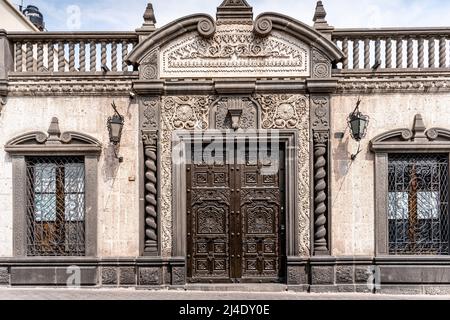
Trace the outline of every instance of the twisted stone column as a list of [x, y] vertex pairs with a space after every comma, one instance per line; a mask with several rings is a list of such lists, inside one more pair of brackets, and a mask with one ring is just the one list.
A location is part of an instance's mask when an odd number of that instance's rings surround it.
[[392, 68], [393, 65], [392, 60], [393, 62], [392, 57], [393, 50], [392, 45], [392, 38], [388, 38], [386, 41], [386, 68]]
[[26, 46], [26, 71], [29, 72], [33, 72], [33, 48], [34, 46], [32, 42], [28, 42]]
[[314, 210], [314, 254], [328, 254], [327, 227], [327, 210], [328, 212], [327, 203], [328, 198], [327, 195], [327, 162], [326, 158], [329, 135], [329, 131], [316, 131], [314, 134]]
[[157, 131], [143, 131], [145, 173], [145, 248], [144, 250], [146, 254], [157, 255], [158, 251], [158, 198], [157, 175], [157, 148], [158, 136]]
[[20, 42], [17, 42], [16, 45], [15, 49], [16, 49], [15, 55], [16, 57], [15, 64], [16, 62], [16, 72], [22, 72], [23, 70], [23, 49], [22, 45], [24, 45]]

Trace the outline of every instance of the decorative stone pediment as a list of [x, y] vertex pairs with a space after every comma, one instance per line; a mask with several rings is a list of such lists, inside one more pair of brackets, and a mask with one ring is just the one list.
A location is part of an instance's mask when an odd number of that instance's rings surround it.
[[162, 48], [160, 59], [160, 72], [161, 78], [169, 78], [204, 77], [208, 78], [220, 76], [225, 77], [287, 77], [291, 76], [306, 77], [310, 76], [310, 48], [304, 43], [288, 35], [273, 31], [269, 36], [264, 38], [256, 36], [251, 25], [219, 25], [213, 38], [207, 39], [195, 32], [184, 36], [174, 43]]
[[331, 78], [332, 63], [341, 60], [344, 55], [331, 41], [309, 26], [287, 16], [273, 13], [264, 13], [253, 20], [252, 8], [244, 1], [226, 1], [218, 8], [217, 21], [210, 16], [201, 14], [185, 17], [175, 21], [156, 31], [138, 45], [126, 59], [128, 63], [139, 67], [141, 80], [165, 79], [260, 78]]
[[41, 154], [46, 153], [58, 155], [58, 152], [66, 154], [78, 153], [83, 154], [89, 153], [100, 154], [102, 149], [101, 144], [98, 140], [88, 135], [76, 132], [61, 132], [59, 128], [59, 122], [57, 118], [53, 118], [47, 133], [39, 131], [29, 132], [14, 138], [7, 143], [5, 147], [5, 151], [11, 154]]
[[371, 142], [371, 149], [375, 152], [384, 152], [415, 149], [430, 150], [448, 149], [450, 146], [450, 130], [439, 128], [432, 128], [427, 130], [423, 120], [422, 116], [419, 114], [415, 116], [414, 123], [412, 130], [407, 128], [388, 131], [374, 138]]

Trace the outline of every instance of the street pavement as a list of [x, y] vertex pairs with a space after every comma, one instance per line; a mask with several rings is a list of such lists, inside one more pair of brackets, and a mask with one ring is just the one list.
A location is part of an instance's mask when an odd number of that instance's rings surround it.
[[445, 300], [450, 301], [450, 296], [391, 295], [371, 294], [312, 294], [306, 293], [284, 292], [211, 292], [175, 290], [160, 290], [124, 289], [120, 288], [108, 289], [79, 289], [57, 288], [0, 288], [0, 300], [145, 300], [184, 300], [188, 301], [203, 300], [276, 300], [301, 300], [305, 301], [318, 300], [427, 300]]

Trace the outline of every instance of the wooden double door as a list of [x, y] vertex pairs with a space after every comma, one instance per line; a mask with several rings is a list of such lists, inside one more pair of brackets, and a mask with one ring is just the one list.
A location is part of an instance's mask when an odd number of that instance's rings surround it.
[[196, 283], [284, 282], [285, 244], [284, 191], [285, 179], [284, 154], [281, 144], [274, 155], [270, 152], [273, 148], [252, 150], [249, 146], [234, 146], [234, 152], [230, 152], [230, 145], [224, 152], [216, 152], [213, 159], [206, 159], [205, 155], [200, 155], [202, 148], [197, 147], [191, 154], [192, 161], [187, 166], [187, 248], [188, 282]]

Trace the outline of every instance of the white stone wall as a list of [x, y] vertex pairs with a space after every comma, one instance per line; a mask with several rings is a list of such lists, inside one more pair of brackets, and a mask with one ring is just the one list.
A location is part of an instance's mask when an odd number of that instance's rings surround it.
[[[139, 190], [138, 167], [139, 162], [138, 149], [139, 139], [138, 108], [137, 104], [131, 104], [128, 98], [116, 98], [115, 101], [121, 112], [125, 117], [125, 124], [120, 151], [120, 155], [124, 157], [124, 162], [120, 164], [114, 159], [112, 151], [109, 147], [109, 139], [106, 124], [108, 117], [114, 113], [110, 105], [114, 99], [101, 97], [73, 97], [9, 97], [0, 119], [0, 126], [2, 130], [0, 137], [0, 146], [4, 146], [12, 137], [31, 131], [42, 131], [46, 132], [53, 117], [58, 117], [61, 131], [76, 131], [88, 134], [99, 140], [103, 146], [103, 151], [98, 164], [98, 257], [139, 256]], [[1, 148], [0, 153], [0, 257], [9, 257], [13, 255], [12, 244], [12, 221], [13, 217], [12, 208], [12, 166], [10, 157]]]
[[[389, 130], [400, 128], [408, 128], [412, 129], [414, 116], [419, 113], [423, 116], [427, 129], [434, 127], [450, 128], [450, 93], [433, 93], [427, 94], [400, 93], [396, 94], [377, 94], [361, 95], [361, 111], [370, 116], [370, 124], [367, 136], [362, 142], [362, 151], [354, 163], [350, 161], [351, 154], [357, 152], [358, 144], [350, 137], [346, 121], [347, 117], [353, 111], [359, 95], [339, 95], [333, 97], [331, 113], [332, 121], [332, 208], [333, 212], [332, 221], [332, 239], [333, 255], [339, 256], [346, 255], [373, 255], [375, 247], [375, 235], [374, 224], [375, 212], [374, 203], [375, 199], [374, 182], [374, 156], [369, 149], [369, 142], [376, 136]], [[345, 132], [345, 136], [342, 140], [334, 137], [335, 132]]]

